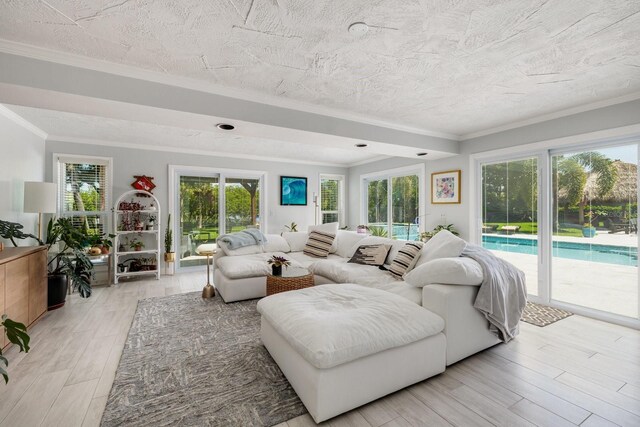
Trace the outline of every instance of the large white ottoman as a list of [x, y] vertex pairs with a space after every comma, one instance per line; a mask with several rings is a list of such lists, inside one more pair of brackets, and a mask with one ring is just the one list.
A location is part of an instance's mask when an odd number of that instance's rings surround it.
[[259, 301], [257, 308], [261, 315], [261, 337], [264, 344], [316, 422], [321, 422], [444, 371], [446, 354], [446, 340], [443, 334], [444, 322], [441, 317], [402, 297], [388, 292], [352, 284], [333, 284], [273, 295]]

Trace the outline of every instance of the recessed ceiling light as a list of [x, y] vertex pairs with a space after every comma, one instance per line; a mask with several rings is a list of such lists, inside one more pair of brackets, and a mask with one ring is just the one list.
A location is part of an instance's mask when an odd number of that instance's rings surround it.
[[364, 35], [368, 32], [369, 28], [369, 27], [366, 23], [362, 22], [356, 22], [351, 24], [348, 28], [349, 33], [355, 36], [359, 37]]
[[359, 148], [363, 148], [369, 146], [366, 144], [361, 143], [359, 144], [355, 144], [355, 147]]
[[220, 123], [216, 125], [217, 128], [222, 130], [229, 131], [234, 129], [236, 127], [232, 125], [224, 123]]
[[415, 155], [419, 156], [425, 156], [429, 153], [425, 152], [420, 152]]

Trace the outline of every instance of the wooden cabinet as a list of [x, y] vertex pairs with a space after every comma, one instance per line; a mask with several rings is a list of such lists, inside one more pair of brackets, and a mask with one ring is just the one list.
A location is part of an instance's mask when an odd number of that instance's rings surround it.
[[[47, 310], [47, 254], [45, 246], [34, 247], [5, 248], [0, 254], [0, 314], [5, 314], [13, 320], [29, 326], [39, 319]], [[9, 344], [4, 335], [0, 343], [3, 347]]]

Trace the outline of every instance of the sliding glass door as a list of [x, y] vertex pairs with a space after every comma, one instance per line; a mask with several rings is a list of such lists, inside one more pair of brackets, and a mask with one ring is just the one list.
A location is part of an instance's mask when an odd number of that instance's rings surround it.
[[252, 227], [261, 228], [262, 187], [265, 177], [237, 171], [217, 170], [208, 168], [170, 167], [170, 175], [173, 181], [171, 196], [174, 219], [173, 225], [176, 232], [174, 237], [179, 268], [206, 265], [206, 257], [198, 255], [198, 246], [205, 244], [215, 244], [219, 235], [238, 231]]
[[637, 223], [639, 143], [628, 143], [624, 145], [591, 144], [579, 149], [542, 151], [528, 157], [494, 160], [487, 158], [477, 161], [479, 201], [476, 205], [478, 222], [476, 232], [483, 246], [512, 263], [526, 273], [528, 294], [534, 300], [601, 318], [627, 324], [639, 325], [640, 277], [638, 271], [638, 230]]
[[538, 295], [539, 237], [538, 217], [539, 205], [538, 196], [539, 192], [538, 161], [536, 157], [525, 159], [482, 164], [482, 245], [512, 263], [526, 273], [528, 294]]
[[633, 318], [638, 318], [638, 285], [637, 184], [638, 146], [634, 145], [560, 153], [552, 155], [552, 226], [552, 271], [551, 296], [553, 300]]

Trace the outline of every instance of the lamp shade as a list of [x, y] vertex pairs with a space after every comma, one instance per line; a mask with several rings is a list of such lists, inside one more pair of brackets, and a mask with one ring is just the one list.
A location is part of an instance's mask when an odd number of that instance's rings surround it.
[[57, 185], [53, 183], [43, 182], [24, 182], [24, 213], [55, 213], [57, 208], [56, 200], [57, 196]]

